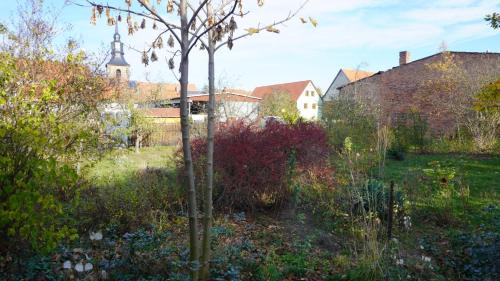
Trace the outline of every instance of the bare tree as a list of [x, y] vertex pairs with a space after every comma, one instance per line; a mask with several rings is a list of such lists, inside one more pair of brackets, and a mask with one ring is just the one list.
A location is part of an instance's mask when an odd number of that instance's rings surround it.
[[[158, 25], [162, 26], [164, 30], [159, 30], [156, 38], [151, 43], [149, 49], [143, 51], [142, 62], [147, 65], [150, 60], [154, 62], [158, 60], [157, 50], [163, 48], [163, 41], [162, 36], [169, 34], [167, 45], [173, 48], [176, 41], [179, 46], [178, 50], [169, 52], [168, 66], [172, 71], [175, 67], [175, 59], [180, 56], [180, 64], [179, 68], [180, 76], [181, 96], [180, 100], [183, 155], [188, 191], [191, 275], [193, 280], [198, 280], [200, 267], [200, 250], [198, 246], [198, 220], [197, 199], [190, 143], [190, 131], [188, 101], [187, 97], [189, 76], [189, 56], [192, 50], [197, 46], [207, 50], [209, 59], [209, 80], [208, 131], [207, 170], [208, 180], [204, 200], [203, 239], [201, 270], [203, 274], [203, 279], [208, 279], [208, 273], [210, 253], [210, 233], [212, 214], [213, 160], [213, 143], [215, 112], [215, 87], [214, 83], [215, 69], [215, 52], [223, 46], [228, 46], [231, 50], [234, 41], [265, 30], [271, 32], [280, 33], [276, 26], [289, 20], [297, 14], [291, 12], [287, 18], [264, 27], [250, 28], [244, 33], [240, 35], [234, 34], [237, 28], [236, 19], [245, 16], [242, 0], [203, 0], [199, 1], [177, 0], [158, 0], [153, 3], [149, 0], [124, 0], [122, 5], [112, 5], [92, 0], [85, 0], [85, 4], [77, 3], [78, 5], [90, 7], [92, 11], [91, 22], [95, 23], [100, 16], [104, 13], [110, 26], [122, 21], [120, 14], [117, 18], [111, 15], [111, 11], [127, 14], [127, 22], [129, 34], [133, 34], [140, 29], [145, 29], [148, 20], [153, 22], [153, 28], [158, 29]], [[259, 7], [264, 4], [264, 0], [257, 0]], [[140, 23], [134, 21], [133, 17], [141, 18]], [[316, 25], [316, 21], [310, 17], [311, 24]], [[161, 6], [162, 2], [166, 3], [166, 10]], [[173, 14], [175, 9], [178, 13], [177, 17]]]
[[[212, 207], [213, 175], [213, 154], [214, 148], [215, 114], [216, 99], [215, 96], [215, 55], [218, 50], [225, 46], [232, 50], [235, 41], [247, 37], [265, 30], [269, 32], [280, 33], [276, 26], [286, 22], [295, 17], [302, 8], [306, 5], [309, 0], [307, 0], [294, 12], [290, 12], [287, 17], [279, 21], [276, 21], [264, 27], [250, 28], [240, 35], [234, 34], [238, 27], [233, 16], [224, 28], [220, 26], [208, 31], [207, 43], [203, 45], [207, 48], [209, 64], [208, 74], [209, 80], [209, 98], [208, 109], [207, 132], [207, 184], [205, 192], [204, 205], [204, 217], [202, 246], [203, 252], [202, 261], [202, 276], [203, 280], [208, 280], [208, 276], [210, 253], [210, 233], [213, 205]], [[210, 19], [223, 17], [224, 14], [219, 13], [224, 10], [220, 8], [214, 9], [214, 1], [211, 0], [207, 2], [207, 18]], [[263, 6], [265, 1], [259, 0], [257, 2], [259, 6]], [[311, 23], [315, 26], [317, 24], [315, 20], [310, 18]], [[242, 7], [242, 1], [236, 1], [241, 9]], [[244, 16], [244, 12], [240, 9], [240, 17]], [[301, 19], [304, 23], [307, 21]]]
[[[238, 6], [242, 9], [241, 1], [225, 1], [220, 11], [224, 16], [217, 20], [206, 17], [199, 21], [208, 1], [204, 0], [195, 5], [191, 3], [193, 1], [183, 0], [176, 1], [166, 0], [166, 10], [160, 6], [162, 1], [158, 0], [153, 3], [148, 0], [124, 0], [122, 4], [112, 5], [90, 0], [85, 0], [85, 3], [74, 3], [92, 9], [91, 22], [95, 24], [98, 18], [104, 13], [106, 16], [108, 25], [114, 25], [122, 21], [121, 14], [116, 17], [110, 14], [113, 11], [127, 14], [126, 22], [130, 36], [140, 29], [146, 28], [147, 20], [153, 22], [153, 28], [158, 30], [158, 25], [162, 25], [163, 30], [159, 31], [157, 36], [150, 44], [149, 49], [143, 51], [142, 61], [146, 66], [151, 61], [158, 61], [157, 49], [163, 48], [163, 35], [168, 34], [169, 38], [167, 44], [173, 48], [176, 42], [180, 45], [177, 51], [171, 52], [172, 56], [168, 61], [168, 66], [172, 71], [175, 67], [174, 57], [180, 56], [180, 64], [179, 69], [180, 95], [181, 123], [183, 155], [188, 192], [189, 233], [190, 247], [191, 276], [194, 281], [198, 279], [199, 265], [198, 226], [195, 182], [190, 142], [190, 131], [188, 101], [187, 97], [189, 76], [189, 55], [200, 39], [212, 29], [216, 28], [235, 13]], [[134, 16], [140, 18], [140, 24], [134, 20]], [[176, 8], [179, 15], [173, 15]]]
[[415, 101], [420, 108], [428, 108], [430, 115], [439, 117], [439, 120], [444, 120], [448, 126], [451, 124], [456, 128], [456, 134], [461, 144], [464, 140], [464, 130], [471, 134], [476, 149], [483, 151], [489, 147], [495, 137], [490, 134], [495, 132], [494, 128], [498, 123], [498, 119], [492, 115], [487, 114], [475, 111], [473, 105], [477, 95], [483, 87], [496, 80], [500, 74], [500, 69], [498, 66], [498, 59], [490, 57], [486, 54], [478, 54], [473, 58], [461, 57], [457, 54], [446, 51], [444, 51], [436, 61], [429, 63], [426, 67], [428, 71], [434, 73], [433, 78], [423, 83], [418, 97]]

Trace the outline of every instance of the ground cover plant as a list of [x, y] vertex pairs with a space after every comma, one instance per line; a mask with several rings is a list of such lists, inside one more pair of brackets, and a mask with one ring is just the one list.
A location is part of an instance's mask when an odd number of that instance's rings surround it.
[[[404, 161], [388, 160], [384, 178], [378, 181], [388, 190], [390, 178], [395, 181], [397, 189], [406, 196], [404, 216], [394, 223], [393, 241], [385, 242], [385, 216], [367, 220], [351, 211], [346, 186], [324, 184], [324, 180], [318, 177], [296, 178], [295, 185], [299, 190], [297, 194], [291, 193], [290, 203], [278, 210], [261, 210], [254, 213], [216, 211], [214, 220], [212, 249], [214, 254], [212, 273], [214, 280], [344, 280], [425, 280], [486, 280], [497, 276], [493, 268], [497, 260], [498, 234], [498, 188], [495, 184], [498, 174], [498, 157], [445, 154], [408, 154]], [[83, 279], [138, 280], [188, 280], [189, 272], [188, 249], [185, 243], [186, 232], [185, 202], [182, 193], [175, 194], [176, 173], [174, 147], [144, 148], [138, 155], [132, 149], [114, 151], [103, 158], [86, 172], [87, 178], [100, 192], [89, 197], [83, 191], [81, 200], [88, 200], [87, 207], [92, 213], [81, 212], [79, 239], [56, 250], [50, 255], [37, 254], [23, 261], [22, 271], [11, 271], [12, 262], [5, 256], [2, 261], [2, 276], [9, 280], [14, 272], [28, 280], [35, 276], [57, 280]], [[464, 208], [462, 196], [456, 194], [451, 198], [452, 204], [436, 206], [437, 201], [428, 201], [429, 193], [408, 191], [406, 183], [417, 169], [423, 177], [428, 169], [426, 181], [440, 183], [440, 175], [449, 175], [452, 170], [454, 177], [469, 183], [470, 192]], [[444, 223], [431, 219], [450, 206], [450, 220]], [[79, 272], [79, 265], [92, 264], [92, 270]], [[147, 175], [147, 184], [138, 175], [148, 170], [156, 171]], [[92, 200], [102, 201], [103, 209], [93, 207]], [[64, 262], [71, 261], [71, 269], [64, 267]], [[165, 177], [155, 175], [159, 169]], [[404, 217], [411, 217], [409, 223]]]
[[421, 249], [424, 256], [432, 257], [434, 265], [434, 271], [448, 279], [473, 280], [493, 280], [499, 277], [497, 256], [499, 226], [498, 221], [499, 212], [498, 197], [499, 187], [497, 183], [499, 176], [499, 156], [448, 154], [431, 154], [429, 155], [410, 155], [407, 160], [399, 163], [389, 161], [386, 177], [394, 178], [400, 185], [404, 186], [405, 192], [408, 196], [412, 219], [412, 226], [418, 234], [405, 234], [401, 236], [401, 241], [409, 248]]
[[[330, 135], [347, 132], [342, 120], [365, 120], [374, 131], [370, 134], [377, 137], [359, 139], [367, 130], [359, 134], [355, 131], [368, 126], [363, 125], [347, 131], [358, 136], [352, 139], [348, 134], [342, 143], [334, 137], [334, 144], [342, 149], [331, 156], [338, 184], [334, 194], [328, 201], [336, 203], [322, 204], [329, 212], [321, 212], [320, 223], [340, 237], [350, 237], [342, 247], [350, 253], [339, 274], [333, 276], [334, 280], [491, 280], [498, 278], [496, 256], [495, 252], [498, 247], [498, 196], [498, 154], [466, 154], [474, 151], [471, 136], [468, 142], [464, 133], [458, 138], [439, 139], [430, 132], [425, 132], [426, 122], [413, 113], [404, 119], [399, 118], [388, 135], [381, 132], [377, 119], [370, 119], [372, 113], [347, 112], [332, 119], [326, 114], [325, 123]], [[378, 190], [386, 190], [391, 182], [395, 182], [394, 201], [391, 207]], [[388, 218], [384, 211], [392, 207], [394, 215], [392, 239], [388, 239]], [[337, 102], [351, 107], [354, 101], [339, 99]], [[361, 202], [366, 207], [359, 213]], [[448, 153], [450, 150], [463, 152]], [[446, 146], [438, 146], [439, 141]]]
[[164, 147], [162, 148], [143, 148], [139, 154], [134, 154], [128, 149], [120, 149], [107, 154], [102, 160], [91, 167], [86, 174], [87, 186], [81, 192], [81, 201], [79, 207], [80, 226], [84, 232], [102, 228], [108, 225], [114, 225], [122, 231], [132, 230], [154, 224], [161, 228], [162, 223], [168, 221], [169, 214], [175, 214], [185, 208], [185, 198], [177, 182], [177, 177], [172, 160], [174, 147]]

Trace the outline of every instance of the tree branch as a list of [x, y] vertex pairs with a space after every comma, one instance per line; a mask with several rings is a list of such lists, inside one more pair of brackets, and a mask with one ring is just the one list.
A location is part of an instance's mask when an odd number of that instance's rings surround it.
[[[196, 18], [198, 14], [203, 8], [209, 0], [203, 0], [202, 4], [201, 2], [200, 4], [196, 11], [194, 11], [192, 16], [189, 22], [188, 21], [188, 26], [190, 27], [196, 19]], [[188, 6], [192, 9], [194, 9], [189, 4], [188, 2]]]
[[173, 31], [173, 28], [181, 29], [177, 26], [173, 25], [169, 23], [161, 17], [158, 13], [154, 11], [149, 7], [145, 4], [143, 0], [137, 0], [140, 4], [144, 6], [149, 12], [157, 17], [160, 22], [162, 22], [173, 35], [175, 37], [179, 44], [181, 44], [181, 40], [179, 36]]
[[[162, 23], [166, 26], [168, 31], [170, 31], [179, 43], [180, 45], [180, 39], [178, 35], [172, 30], [175, 29], [180, 29], [180, 27], [174, 24], [170, 23], [166, 21], [151, 9], [145, 5], [143, 1], [141, 0], [137, 0], [140, 4], [146, 8], [151, 14], [152, 15], [150, 15], [132, 10], [108, 5], [101, 5], [89, 0], [84, 0], [87, 2], [92, 6], [95, 7], [100, 6], [104, 8], [109, 8], [109, 9], [121, 12], [128, 13], [143, 17], [150, 19], [154, 21], [158, 21]], [[75, 2], [71, 2], [77, 6], [86, 7], [83, 5]]]
[[[221, 19], [213, 25], [211, 27], [207, 27], [202, 33], [197, 36], [195, 36], [190, 40], [189, 44], [190, 46], [187, 53], [188, 55], [192, 49], [201, 37], [203, 36], [212, 29], [220, 24], [226, 20], [229, 16], [233, 15], [239, 2], [240, 1], [234, 0], [234, 4], [230, 12], [229, 12]], [[224, 7], [224, 5], [223, 5], [221, 9], [225, 8]]]
[[[270, 25], [267, 25], [261, 28], [258, 27], [256, 31], [258, 31], [252, 33], [248, 32], [232, 39], [233, 42], [240, 39], [247, 37], [251, 35], [265, 30], [270, 27], [274, 27], [278, 25], [280, 25], [290, 20], [296, 16], [305, 6], [309, 1], [310, 0], [307, 0], [293, 13], [290, 11], [287, 17], [281, 20]], [[217, 46], [215, 50], [216, 51], [226, 45], [227, 45], [228, 41], [226, 41]]]

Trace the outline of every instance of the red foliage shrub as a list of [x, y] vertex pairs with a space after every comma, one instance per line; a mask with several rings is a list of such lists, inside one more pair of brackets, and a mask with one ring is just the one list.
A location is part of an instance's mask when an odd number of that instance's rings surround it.
[[[291, 179], [292, 171], [302, 171], [325, 167], [328, 154], [328, 150], [326, 133], [319, 125], [311, 123], [302, 123], [291, 125], [274, 122], [268, 124], [264, 129], [241, 123], [236, 123], [223, 128], [219, 128], [215, 136], [214, 163], [215, 176], [214, 193], [216, 207], [223, 208], [232, 208], [244, 210], [251, 210], [268, 206], [279, 206], [290, 197], [291, 190], [289, 186]], [[196, 168], [196, 178], [198, 184], [203, 184], [205, 176], [206, 140], [198, 139], [192, 141], [193, 157]]]

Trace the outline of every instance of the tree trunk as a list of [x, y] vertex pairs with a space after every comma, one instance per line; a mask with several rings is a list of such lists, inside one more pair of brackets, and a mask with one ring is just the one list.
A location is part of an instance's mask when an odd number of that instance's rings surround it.
[[[202, 240], [202, 255], [201, 264], [202, 262], [201, 276], [203, 281], [208, 281], [210, 276], [209, 272], [210, 264], [210, 235], [212, 223], [212, 217], [213, 201], [212, 197], [213, 185], [213, 160], [214, 148], [215, 98], [215, 65], [214, 61], [215, 53], [215, 45], [212, 39], [212, 33], [210, 30], [208, 37], [208, 47], [209, 67], [208, 71], [209, 85], [208, 120], [207, 121], [207, 169], [206, 173], [207, 179], [204, 201], [203, 239]], [[208, 17], [212, 15], [212, 9], [211, 2], [208, 3]]]
[[135, 152], [138, 153], [140, 152], [140, 145], [142, 138], [142, 136], [138, 133], [136, 133], [135, 149]]
[[180, 68], [181, 76], [180, 80], [181, 92], [180, 106], [181, 112], [181, 127], [183, 150], [184, 165], [188, 183], [188, 204], [189, 226], [190, 254], [190, 263], [191, 279], [194, 281], [198, 280], [199, 263], [198, 231], [196, 193], [193, 165], [190, 142], [190, 126], [189, 121], [188, 94], [189, 60], [188, 56], [189, 44], [189, 28], [187, 18], [187, 0], [180, 0], [181, 32], [181, 59]]

